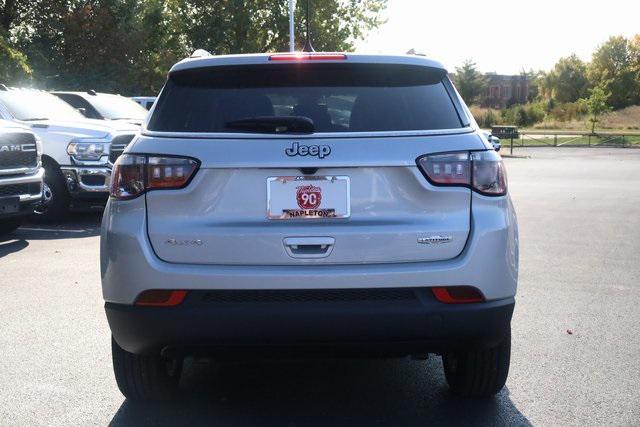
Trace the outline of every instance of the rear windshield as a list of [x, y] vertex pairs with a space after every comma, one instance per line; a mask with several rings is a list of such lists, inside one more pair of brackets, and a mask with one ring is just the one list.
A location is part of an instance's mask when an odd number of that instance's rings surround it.
[[159, 99], [148, 126], [148, 130], [170, 132], [247, 132], [229, 125], [234, 121], [265, 117], [305, 117], [313, 121], [314, 132], [367, 132], [454, 129], [463, 127], [444, 82], [447, 78], [443, 71], [420, 66], [364, 64], [320, 64], [296, 63], [243, 66], [211, 67], [172, 73]]

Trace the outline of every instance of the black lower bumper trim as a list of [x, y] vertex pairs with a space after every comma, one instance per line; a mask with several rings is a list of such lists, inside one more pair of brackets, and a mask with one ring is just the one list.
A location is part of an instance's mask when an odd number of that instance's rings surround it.
[[437, 302], [428, 288], [399, 288], [401, 289], [264, 291], [191, 291], [181, 305], [174, 307], [145, 307], [106, 303], [105, 308], [112, 334], [120, 346], [130, 352], [140, 354], [158, 352], [186, 354], [200, 353], [265, 355], [270, 352], [288, 355], [301, 353], [328, 354], [363, 352], [370, 355], [405, 355], [431, 352], [436, 353], [457, 349], [482, 347], [496, 344], [508, 334], [514, 306], [513, 298], [482, 303], [451, 305]]
[[0, 212], [0, 219], [20, 217], [25, 217], [33, 214], [35, 208], [40, 201], [29, 201], [27, 202], [20, 202], [18, 211], [12, 212]]

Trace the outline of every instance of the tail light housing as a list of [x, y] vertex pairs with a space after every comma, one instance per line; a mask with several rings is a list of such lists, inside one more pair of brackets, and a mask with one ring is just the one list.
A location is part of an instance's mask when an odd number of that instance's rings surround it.
[[506, 172], [501, 157], [494, 150], [488, 151], [460, 152], [427, 155], [418, 158], [417, 163], [424, 176], [433, 184], [439, 186], [461, 186], [470, 188], [478, 193], [488, 196], [504, 196], [507, 192], [507, 181]]
[[111, 178], [110, 194], [112, 198], [123, 200], [135, 198], [150, 190], [171, 189], [178, 189], [186, 187], [199, 167], [199, 162], [191, 158], [164, 156], [127, 154], [122, 154], [114, 165]]

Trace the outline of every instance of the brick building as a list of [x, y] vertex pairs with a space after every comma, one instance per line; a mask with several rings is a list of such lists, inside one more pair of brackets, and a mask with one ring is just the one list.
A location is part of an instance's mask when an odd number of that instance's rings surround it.
[[510, 105], [517, 104], [522, 104], [527, 102], [530, 86], [529, 77], [521, 75], [502, 75], [494, 73], [488, 73], [485, 75], [487, 82], [487, 87], [485, 92], [481, 97], [480, 102], [482, 106], [496, 108], [503, 108]]

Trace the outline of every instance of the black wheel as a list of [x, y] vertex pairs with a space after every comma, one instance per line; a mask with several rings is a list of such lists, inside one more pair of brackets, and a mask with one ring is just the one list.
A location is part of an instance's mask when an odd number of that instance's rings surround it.
[[499, 392], [505, 385], [509, 370], [510, 358], [511, 338], [509, 334], [500, 344], [494, 347], [480, 350], [466, 351], [446, 353], [442, 356], [445, 375], [447, 381], [453, 393], [462, 397], [490, 397]]
[[0, 235], [3, 235], [11, 233], [21, 226], [23, 221], [23, 217], [16, 217], [14, 218], [9, 218], [0, 220]]
[[139, 401], [149, 401], [168, 400], [177, 394], [180, 375], [182, 367], [182, 361], [168, 361], [163, 359], [158, 355], [138, 355], [128, 352], [120, 347], [112, 337], [112, 355], [114, 372], [118, 387], [124, 396], [128, 399]]
[[66, 184], [65, 179], [59, 168], [51, 164], [45, 164], [45, 172], [43, 190], [44, 196], [42, 202], [35, 208], [33, 216], [34, 221], [44, 223], [57, 222], [64, 218], [69, 210], [70, 196]]

